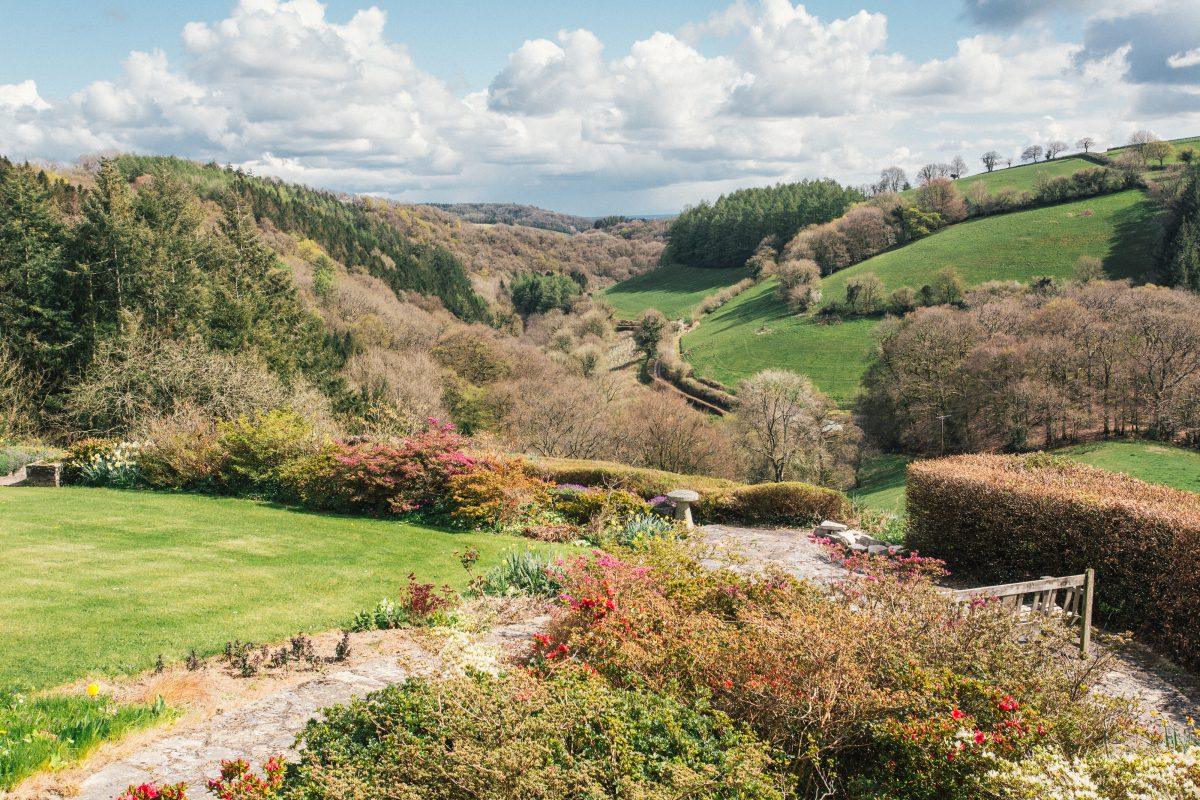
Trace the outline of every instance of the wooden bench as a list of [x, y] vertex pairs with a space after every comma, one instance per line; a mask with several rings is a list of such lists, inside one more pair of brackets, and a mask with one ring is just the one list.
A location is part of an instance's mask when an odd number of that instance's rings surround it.
[[1084, 574], [1062, 577], [1046, 577], [1036, 580], [958, 590], [947, 590], [947, 594], [956, 602], [966, 605], [979, 600], [997, 600], [1024, 624], [1039, 624], [1044, 618], [1059, 617], [1068, 625], [1079, 623], [1081, 627], [1081, 655], [1086, 656], [1090, 650], [1095, 578], [1094, 569], [1087, 569]]

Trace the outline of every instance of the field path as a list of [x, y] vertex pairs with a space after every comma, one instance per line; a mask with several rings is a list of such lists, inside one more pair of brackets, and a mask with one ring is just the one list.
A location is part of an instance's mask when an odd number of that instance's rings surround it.
[[[1136, 642], [1110, 652], [1114, 659], [1112, 666], [1098, 681], [1098, 688], [1110, 693], [1138, 699], [1145, 709], [1144, 723], [1160, 730], [1165, 725], [1180, 730], [1189, 730], [1188, 717], [1200, 719], [1200, 677], [1179, 667]], [[728, 550], [728, 556], [719, 553], [715, 559], [739, 569], [753, 569], [769, 563], [779, 564], [800, 578], [825, 583], [845, 578], [848, 572], [828, 558], [823, 547], [811, 541], [809, 531], [779, 529], [775, 530], [711, 525], [701, 529], [705, 541], [720, 550]], [[1102, 634], [1098, 646], [1106, 647]]]
[[[462, 662], [464, 646], [474, 653], [489, 653], [493, 661], [498, 655], [518, 649], [547, 621], [543, 617], [533, 616], [493, 627], [468, 643], [453, 639], [440, 649], [407, 637], [384, 656], [376, 656], [344, 668], [332, 668], [297, 684], [284, 686], [262, 697], [187, 726], [163, 729], [163, 735], [85, 776], [77, 785], [78, 794], [70, 795], [81, 800], [112, 800], [129, 786], [149, 781], [187, 784], [190, 799], [211, 798], [205, 782], [218, 773], [221, 760], [242, 757], [257, 766], [274, 754], [294, 760], [296, 736], [308, 721], [325, 708], [344, 703], [412, 676], [452, 672]], [[470, 658], [471, 663], [479, 666], [478, 658]]]

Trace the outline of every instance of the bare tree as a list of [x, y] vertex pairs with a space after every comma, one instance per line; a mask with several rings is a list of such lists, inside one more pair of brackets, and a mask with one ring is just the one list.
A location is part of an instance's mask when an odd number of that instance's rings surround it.
[[943, 162], [936, 164], [937, 173], [937, 177], [950, 177], [953, 171], [951, 164]]
[[950, 177], [955, 179], [963, 177], [967, 171], [967, 165], [961, 155], [957, 155], [950, 161], [950, 166], [951, 172]]
[[1170, 156], [1174, 151], [1173, 147], [1169, 142], [1156, 139], [1145, 144], [1142, 148], [1142, 153], [1145, 159], [1158, 161], [1160, 169], [1163, 166], [1166, 158]]
[[1053, 140], [1045, 145], [1045, 160], [1052, 160], [1065, 150], [1068, 146], [1067, 143], [1060, 140]]
[[897, 166], [891, 166], [882, 170], [880, 174], [880, 179], [878, 185], [880, 192], [898, 192], [908, 187], [908, 179], [904, 170]]
[[1130, 135], [1128, 142], [1134, 149], [1140, 153], [1143, 151], [1145, 145], [1159, 138], [1150, 131], [1145, 129], [1136, 131]]
[[1041, 158], [1044, 149], [1039, 145], [1030, 145], [1023, 150], [1020, 158], [1023, 161], [1033, 161], [1035, 162]]
[[922, 185], [926, 184], [930, 181], [939, 176], [939, 165], [934, 163], [924, 164], [918, 171], [917, 174], [918, 183]]
[[738, 410], [736, 421], [743, 445], [752, 459], [763, 469], [771, 480], [779, 482], [788, 477], [806, 449], [817, 446], [821, 433], [821, 421], [826, 417], [828, 402], [807, 377], [783, 370], [765, 370], [742, 382], [738, 391]]
[[1001, 156], [996, 150], [991, 150], [981, 155], [981, 160], [988, 172], [992, 172], [997, 164], [1001, 161]]
[[1085, 136], [1076, 141], [1076, 147], [1082, 148], [1085, 153], [1089, 153], [1092, 146], [1095, 146], [1096, 141], [1093, 137]]
[[1013, 164], [1013, 160], [1010, 156], [1009, 158], [1007, 158], [1005, 163], [1007, 168], [1011, 168]]

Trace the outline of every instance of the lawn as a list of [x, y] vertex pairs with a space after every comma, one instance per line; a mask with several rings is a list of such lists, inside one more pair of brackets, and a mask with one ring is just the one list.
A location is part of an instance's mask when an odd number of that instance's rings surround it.
[[1164, 485], [1200, 493], [1200, 452], [1168, 445], [1137, 441], [1107, 441], [1097, 443], [1073, 446], [1057, 451], [1078, 461], [1103, 469], [1127, 474], [1147, 482]]
[[217, 653], [227, 640], [275, 641], [301, 631], [319, 631], [346, 625], [354, 613], [396, 593], [411, 571], [422, 580], [463, 587], [466, 576], [454, 553], [473, 545], [480, 552], [480, 570], [494, 564], [509, 550], [542, 547], [531, 540], [487, 534], [454, 533], [400, 522], [304, 513], [250, 500], [81, 488], [0, 488], [0, 688], [11, 683], [41, 689], [93, 674], [131, 673], [150, 667], [160, 652], [168, 661], [183, 659], [192, 647], [202, 654]]
[[[1155, 233], [1153, 203], [1136, 190], [1060, 205], [1004, 214], [958, 224], [909, 245], [879, 255], [823, 279], [822, 287], [826, 303], [843, 299], [847, 280], [871, 272], [890, 290], [906, 284], [918, 289], [940, 269], [952, 265], [970, 286], [994, 279], [1027, 281], [1035, 276], [1069, 277], [1080, 254], [1100, 257], [1112, 277], [1145, 277], [1151, 265]], [[785, 368], [809, 375], [817, 386], [843, 407], [851, 405], [871, 356], [873, 342], [871, 334], [878, 320], [858, 319], [835, 325], [819, 325], [811, 317], [791, 315], [784, 303], [773, 295], [774, 281], [768, 281], [745, 292], [705, 318], [683, 340], [684, 355], [700, 374], [732, 385], [764, 368]]]
[[906, 468], [913, 459], [909, 456], [893, 454], [883, 454], [867, 461], [860, 467], [858, 475], [859, 485], [848, 492], [851, 498], [861, 505], [873, 510], [901, 514], [905, 512], [906, 500], [905, 496], [906, 476]]
[[657, 309], [670, 319], [684, 318], [706, 297], [749, 276], [749, 271], [744, 268], [714, 269], [669, 265], [618, 283], [604, 291], [601, 296], [614, 310], [619, 319], [634, 319], [648, 308]]

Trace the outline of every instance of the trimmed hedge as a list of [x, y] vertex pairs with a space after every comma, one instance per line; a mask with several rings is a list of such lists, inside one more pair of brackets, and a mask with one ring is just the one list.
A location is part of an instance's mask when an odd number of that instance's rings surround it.
[[1088, 567], [1096, 568], [1099, 620], [1135, 631], [1164, 652], [1192, 666], [1200, 666], [1200, 511], [1200, 495], [1144, 482], [1041, 453], [1024, 456], [975, 455], [916, 462], [908, 467], [907, 504], [909, 525], [906, 546], [946, 560], [952, 568], [983, 581], [994, 582], [1081, 573]]
[[696, 515], [704, 522], [736, 522], [746, 524], [778, 524], [802, 527], [811, 526], [825, 519], [848, 520], [851, 515], [851, 503], [842, 492], [798, 482], [782, 482], [744, 485], [734, 489], [702, 496], [695, 508]]
[[706, 476], [688, 475], [626, 465], [614, 462], [573, 459], [538, 458], [527, 462], [532, 474], [557, 484], [577, 484], [591, 487], [620, 488], [646, 498], [662, 495], [673, 489], [687, 488], [706, 494], [728, 490], [743, 485], [734, 481]]

